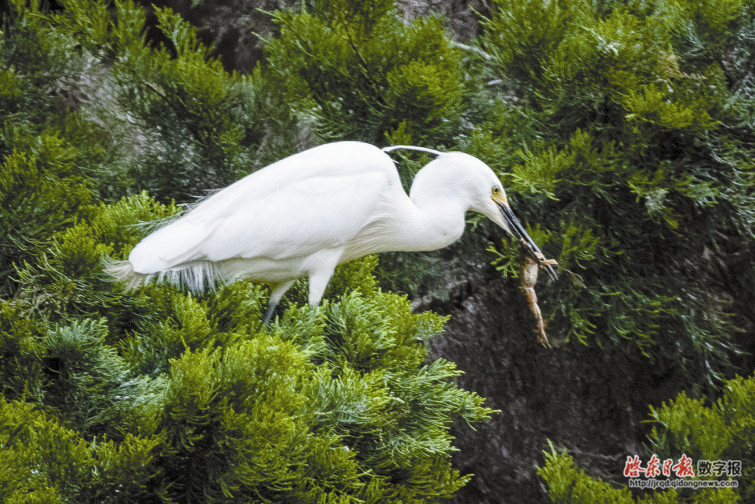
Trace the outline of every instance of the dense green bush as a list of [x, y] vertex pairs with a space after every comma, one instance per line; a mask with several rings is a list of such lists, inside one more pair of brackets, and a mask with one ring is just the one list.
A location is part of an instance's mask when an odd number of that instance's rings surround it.
[[0, 453], [4, 462], [0, 468], [0, 491], [4, 502], [12, 503], [99, 502], [123, 502], [124, 497], [128, 501], [150, 502], [151, 493], [146, 490], [156, 470], [153, 464], [161, 439], [155, 437], [147, 439], [129, 435], [118, 442], [104, 440], [89, 443], [74, 431], [65, 427], [27, 402], [8, 402], [0, 396]]
[[[14, 22], [5, 22], [0, 45], [0, 127], [0, 206], [3, 210], [0, 229], [0, 295], [12, 295], [16, 287], [12, 277], [14, 264], [32, 256], [53, 232], [71, 223], [95, 201], [96, 189], [91, 178], [102, 155], [96, 143], [89, 144], [94, 132], [86, 131], [78, 117], [65, 109], [69, 99], [64, 90], [67, 83], [75, 80], [88, 66], [87, 59], [73, 53], [73, 40], [60, 33], [50, 33], [38, 16], [16, 14]], [[72, 148], [77, 143], [81, 148]]]
[[[373, 256], [339, 267], [319, 308], [307, 307], [303, 281], [286, 294], [276, 323], [260, 326], [268, 287], [242, 281], [199, 296], [157, 284], [128, 292], [103, 272], [108, 259], [123, 259], [154, 224], [171, 218], [195, 198], [313, 143], [335, 139], [418, 144], [468, 151], [484, 160], [502, 177], [514, 208], [546, 253], [560, 262], [560, 281], [537, 287], [551, 340], [562, 343], [548, 358], [566, 360], [572, 384], [601, 384], [626, 443], [637, 437], [648, 395], [673, 400], [652, 411], [651, 452], [742, 459], [748, 480], [753, 476], [751, 380], [724, 381], [735, 372], [750, 375], [755, 275], [753, 164], [755, 17], [752, 1], [497, 1], [484, 5], [478, 40], [456, 45], [439, 15], [403, 20], [396, 1], [304, 2], [298, 7], [267, 14], [277, 29], [265, 29], [265, 56], [249, 74], [227, 72], [213, 48], [200, 44], [196, 28], [169, 8], [143, 8], [133, 1], [63, 0], [52, 13], [36, 3], [14, 0], [4, 14], [0, 43], [0, 452], [0, 500], [11, 502], [434, 502], [454, 495], [469, 479], [450, 458], [471, 423], [485, 421], [492, 413], [478, 394], [463, 390], [464, 378], [453, 362], [428, 358], [427, 343], [443, 330], [444, 316], [413, 312], [409, 298], [384, 289], [405, 290], [423, 306], [446, 307], [474, 320], [518, 296], [519, 247], [478, 219], [456, 247], [420, 260], [397, 254], [380, 263]], [[530, 350], [512, 354], [511, 338], [532, 327], [510, 305], [502, 325], [464, 336], [468, 369], [492, 383], [488, 392], [516, 399], [500, 405], [504, 416], [528, 399], [511, 394], [510, 381], [526, 382], [551, 361]], [[633, 502], [636, 496], [581, 473], [568, 456], [552, 450], [540, 472], [554, 501], [599, 499]], [[737, 492], [658, 493], [639, 498], [655, 502], [751, 500], [753, 489], [745, 484]], [[502, 480], [496, 461], [509, 449], [493, 438], [478, 443], [481, 479]], [[512, 290], [475, 306], [463, 278], [490, 280], [498, 275], [490, 262], [508, 279], [492, 290]], [[538, 454], [551, 430], [543, 418], [527, 417], [541, 437], [518, 444]], [[398, 165], [406, 181], [429, 157], [411, 154]], [[602, 421], [586, 397], [582, 422]], [[723, 398], [711, 406], [690, 398], [721, 392]], [[608, 364], [590, 367], [597, 354]]]
[[398, 17], [393, 0], [371, 0], [357, 3], [344, 1], [315, 2], [312, 12], [295, 13], [280, 10], [274, 18], [280, 27], [280, 36], [269, 41], [266, 47], [270, 67], [285, 83], [287, 99], [301, 110], [316, 117], [318, 132], [324, 137], [338, 139], [359, 139], [378, 144], [384, 143], [386, 134], [393, 134], [400, 130], [403, 136], [419, 143], [448, 141], [459, 127], [460, 109], [463, 86], [459, 67], [460, 55], [450, 45], [440, 17], [418, 18], [406, 26]]

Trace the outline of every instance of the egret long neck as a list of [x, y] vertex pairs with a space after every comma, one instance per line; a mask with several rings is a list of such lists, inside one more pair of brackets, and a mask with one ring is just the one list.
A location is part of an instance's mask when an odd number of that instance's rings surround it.
[[425, 251], [438, 249], [449, 245], [458, 239], [463, 233], [465, 222], [465, 208], [457, 203], [440, 199], [432, 204], [417, 205], [403, 194], [403, 198], [394, 201], [380, 216], [365, 227], [360, 234], [347, 245], [339, 262], [345, 262], [368, 254], [392, 251]]
[[431, 200], [417, 201], [411, 200], [402, 215], [397, 216], [397, 221], [394, 229], [393, 246], [392, 250], [403, 251], [425, 251], [438, 249], [448, 246], [460, 238], [464, 231], [466, 208], [455, 199], [437, 198]]
[[409, 193], [409, 205], [413, 208], [412, 217], [406, 227], [411, 236], [406, 236], [408, 243], [416, 246], [403, 250], [432, 250], [448, 246], [463, 235], [465, 223], [465, 215], [470, 206], [464, 185], [458, 182], [465, 180], [454, 164], [439, 163], [435, 161], [425, 166], [416, 175]]
[[341, 263], [367, 254], [394, 251], [427, 251], [446, 247], [462, 236], [465, 225], [465, 215], [469, 207], [463, 192], [453, 190], [453, 184], [439, 184], [438, 177], [427, 176], [426, 167], [418, 173], [408, 197], [398, 183], [392, 188], [392, 192], [386, 196], [375, 218], [346, 246]]

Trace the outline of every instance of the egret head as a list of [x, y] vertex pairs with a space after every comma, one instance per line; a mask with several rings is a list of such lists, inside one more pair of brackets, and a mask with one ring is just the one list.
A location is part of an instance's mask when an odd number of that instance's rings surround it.
[[[439, 161], [448, 156], [444, 161], [451, 161], [463, 170], [456, 184], [457, 190], [466, 192], [470, 201], [469, 209], [485, 215], [522, 244], [528, 254], [540, 265], [545, 258], [538, 247], [523, 227], [511, 209], [503, 186], [491, 168], [478, 159], [470, 155], [463, 153], [454, 152], [443, 155], [438, 158]], [[549, 265], [544, 265], [549, 276], [555, 280], [557, 276], [553, 268]]]

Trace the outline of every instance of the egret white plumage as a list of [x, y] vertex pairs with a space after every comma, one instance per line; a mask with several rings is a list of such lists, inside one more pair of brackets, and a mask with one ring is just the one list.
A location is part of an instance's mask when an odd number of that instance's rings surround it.
[[[526, 251], [555, 279], [555, 273], [512, 212], [501, 182], [487, 165], [473, 156], [459, 152], [443, 153], [429, 149], [398, 145], [382, 149], [362, 142], [337, 142], [319, 146], [285, 158], [253, 173], [208, 197], [185, 214], [147, 236], [133, 248], [127, 260], [109, 266], [110, 273], [134, 286], [155, 279], [183, 285], [194, 291], [201, 291], [219, 281], [230, 282], [244, 278], [267, 282], [273, 286], [266, 321], [283, 295], [299, 277], [309, 277], [309, 303], [318, 304], [337, 265], [370, 254], [391, 251], [427, 251], [447, 247], [463, 234], [466, 213], [470, 210], [483, 214], [524, 244]], [[386, 152], [397, 149], [416, 149], [438, 155], [416, 174], [408, 196], [402, 187], [395, 164]]]

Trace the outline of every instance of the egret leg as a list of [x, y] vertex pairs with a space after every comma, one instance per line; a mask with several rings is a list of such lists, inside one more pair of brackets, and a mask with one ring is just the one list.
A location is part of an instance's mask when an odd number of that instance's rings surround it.
[[262, 326], [267, 326], [269, 323], [280, 300], [287, 290], [292, 286], [296, 279], [294, 279], [280, 283], [280, 284], [274, 285], [268, 304], [268, 308], [262, 321]]
[[308, 300], [310, 305], [317, 306], [320, 302], [341, 256], [342, 252], [340, 250], [335, 253], [328, 251], [319, 256], [320, 262], [319, 267], [315, 270], [310, 272], [309, 281], [309, 293]]
[[277, 302], [273, 302], [272, 300], [268, 303], [268, 307], [266, 312], [262, 321], [262, 325], [264, 326], [268, 325], [277, 306]]

